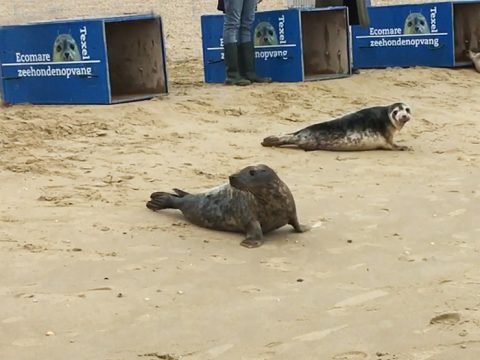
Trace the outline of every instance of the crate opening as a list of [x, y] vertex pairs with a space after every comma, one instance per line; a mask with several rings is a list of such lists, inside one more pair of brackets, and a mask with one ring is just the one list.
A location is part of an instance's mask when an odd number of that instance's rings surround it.
[[349, 60], [348, 39], [348, 29], [347, 25], [346, 12], [342, 10], [331, 10], [329, 11], [302, 11], [301, 13], [304, 72], [304, 76], [305, 80], [312, 80], [322, 78], [328, 78], [328, 73], [335, 77], [340, 74], [350, 74]]
[[118, 102], [135, 98], [141, 99], [167, 92], [166, 77], [162, 40], [163, 38], [161, 20], [156, 19], [110, 22], [105, 23], [105, 28], [108, 59], [108, 67], [110, 82], [112, 102]]
[[454, 23], [455, 45], [455, 63], [460, 64], [464, 63], [471, 64], [471, 60], [467, 57], [466, 52], [468, 49], [476, 52], [480, 51], [480, 3], [465, 4], [467, 3], [453, 4], [454, 14]]

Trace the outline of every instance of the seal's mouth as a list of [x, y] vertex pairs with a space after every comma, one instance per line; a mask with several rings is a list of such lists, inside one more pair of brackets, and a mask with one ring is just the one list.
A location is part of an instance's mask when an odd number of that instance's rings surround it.
[[233, 175], [229, 176], [229, 182], [232, 187], [236, 188], [241, 190], [241, 187], [240, 182], [237, 176], [236, 175]]

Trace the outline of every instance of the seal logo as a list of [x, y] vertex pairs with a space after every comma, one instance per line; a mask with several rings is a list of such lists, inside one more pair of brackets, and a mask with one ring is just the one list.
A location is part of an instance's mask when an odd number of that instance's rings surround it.
[[275, 45], [279, 45], [277, 34], [273, 26], [268, 22], [261, 22], [255, 27], [254, 34], [254, 45], [256, 46]]
[[404, 34], [426, 34], [430, 33], [429, 25], [424, 15], [420, 13], [410, 13], [405, 20], [404, 25]]
[[53, 55], [52, 57], [54, 62], [75, 61], [80, 61], [81, 59], [79, 49], [76, 42], [73, 37], [69, 34], [61, 34], [56, 37], [54, 42], [53, 49]]

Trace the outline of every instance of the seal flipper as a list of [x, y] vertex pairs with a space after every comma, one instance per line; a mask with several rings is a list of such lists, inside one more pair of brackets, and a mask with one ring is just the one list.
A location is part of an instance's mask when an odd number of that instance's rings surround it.
[[246, 237], [241, 243], [242, 246], [249, 248], [253, 248], [258, 247], [262, 245], [264, 241], [263, 238], [263, 234], [261, 226], [258, 220], [253, 220], [247, 225], [246, 232]]
[[189, 195], [189, 193], [179, 189], [175, 188], [173, 190], [179, 197], [183, 197], [187, 195]]
[[394, 143], [392, 142], [394, 141], [387, 141], [387, 143], [383, 146], [378, 149], [397, 151], [410, 151], [413, 149], [407, 146], [399, 145], [398, 145]]
[[298, 219], [296, 215], [295, 215], [293, 219], [289, 222], [289, 226], [290, 225], [294, 228], [295, 232], [300, 233], [306, 232], [310, 230], [311, 229], [310, 226], [306, 225], [303, 225], [298, 222]]
[[286, 145], [294, 144], [296, 143], [294, 139], [294, 134], [287, 134], [283, 136], [269, 136], [263, 139], [261, 145], [266, 147], [270, 147]]
[[170, 208], [176, 209], [179, 207], [175, 204], [175, 200], [181, 198], [181, 196], [174, 194], [163, 192], [155, 192], [151, 194], [151, 200], [146, 203], [146, 207], [154, 211]]

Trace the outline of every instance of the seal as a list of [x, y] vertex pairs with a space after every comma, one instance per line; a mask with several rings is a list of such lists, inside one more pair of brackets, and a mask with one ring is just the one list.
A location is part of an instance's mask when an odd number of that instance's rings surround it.
[[388, 106], [378, 106], [363, 109], [332, 120], [312, 125], [295, 132], [281, 136], [270, 136], [265, 138], [261, 144], [266, 147], [294, 145], [306, 151], [320, 150], [341, 151], [357, 151], [381, 149], [388, 150], [408, 150], [408, 146], [401, 146], [393, 143], [393, 135], [398, 131], [411, 119], [411, 111], [409, 106], [403, 103], [395, 103]]
[[254, 34], [254, 45], [256, 46], [275, 45], [279, 45], [277, 34], [272, 24], [268, 22], [261, 22], [255, 27]]
[[424, 15], [420, 13], [416, 12], [417, 13], [410, 13], [406, 18], [404, 24], [404, 34], [426, 34], [430, 33], [429, 25]]
[[80, 52], [78, 46], [76, 42], [73, 37], [69, 34], [61, 34], [56, 37], [54, 42], [53, 49], [53, 62], [74, 61], [81, 61]]
[[198, 226], [216, 230], [245, 233], [246, 237], [240, 244], [246, 247], [251, 248], [261, 246], [264, 240], [263, 235], [288, 224], [292, 226], [295, 232], [301, 233], [310, 229], [306, 226], [299, 224], [294, 199], [288, 187], [268, 165], [261, 165], [249, 166], [230, 176], [228, 182], [202, 193], [191, 194], [178, 189], [172, 189], [176, 193], [156, 192], [152, 193], [146, 207], [154, 211], [165, 209], [179, 209], [188, 221]]
[[470, 50], [468, 50], [467, 53], [468, 58], [472, 61], [475, 68], [477, 72], [480, 72], [480, 52], [476, 53]]

